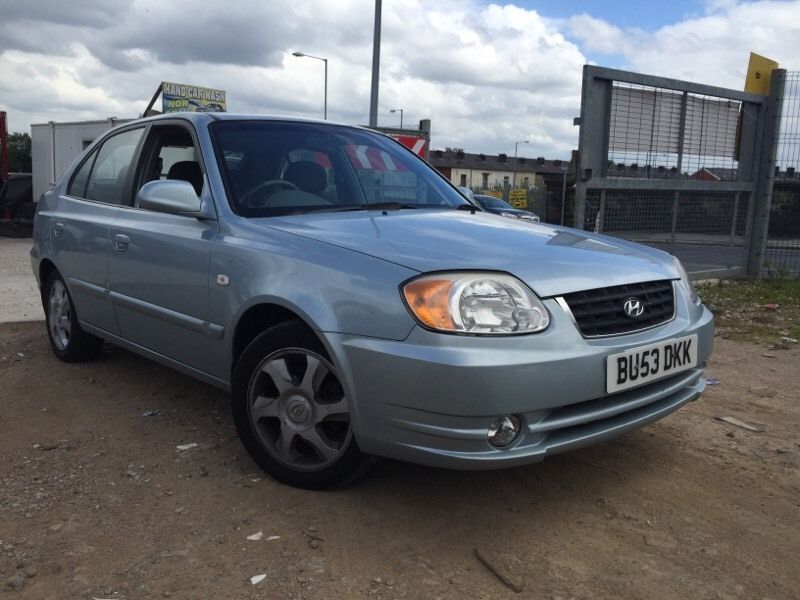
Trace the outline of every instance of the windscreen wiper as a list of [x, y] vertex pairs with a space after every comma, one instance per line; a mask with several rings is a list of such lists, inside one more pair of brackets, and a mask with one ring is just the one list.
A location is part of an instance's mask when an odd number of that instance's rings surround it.
[[380, 203], [371, 203], [359, 205], [353, 205], [337, 207], [323, 208], [312, 211], [315, 212], [341, 212], [375, 210], [390, 210], [413, 209], [419, 208], [418, 206], [413, 204], [408, 204], [396, 202], [382, 202]]

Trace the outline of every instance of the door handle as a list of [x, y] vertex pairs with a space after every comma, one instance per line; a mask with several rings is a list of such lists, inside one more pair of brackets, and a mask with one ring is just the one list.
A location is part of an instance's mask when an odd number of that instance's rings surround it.
[[130, 239], [127, 235], [121, 234], [114, 234], [112, 240], [112, 245], [115, 250], [119, 252], [124, 252], [127, 250], [130, 243]]
[[53, 225], [53, 235], [56, 237], [62, 237], [62, 236], [64, 232], [64, 224], [60, 222], [55, 222]]

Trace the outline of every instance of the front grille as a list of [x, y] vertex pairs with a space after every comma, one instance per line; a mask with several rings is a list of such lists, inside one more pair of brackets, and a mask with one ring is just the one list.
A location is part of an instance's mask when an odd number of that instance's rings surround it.
[[[622, 285], [582, 291], [569, 294], [563, 296], [583, 336], [588, 337], [596, 337], [622, 334], [648, 328], [672, 320], [674, 313], [674, 299], [673, 284], [671, 280], [657, 281]], [[645, 311], [637, 318], [628, 317], [624, 309], [624, 304], [628, 298], [635, 298], [641, 301]]]

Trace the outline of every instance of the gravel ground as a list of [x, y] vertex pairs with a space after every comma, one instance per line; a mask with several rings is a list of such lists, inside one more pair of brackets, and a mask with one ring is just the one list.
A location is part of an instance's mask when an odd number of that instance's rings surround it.
[[[61, 364], [50, 353], [42, 323], [0, 324], [0, 598], [60, 599], [241, 598], [648, 598], [797, 598], [800, 585], [800, 462], [799, 349], [770, 350], [721, 338], [706, 375], [721, 380], [699, 400], [656, 424], [601, 445], [548, 459], [544, 463], [505, 471], [473, 473], [449, 472], [383, 460], [360, 482], [344, 490], [320, 493], [292, 489], [270, 480], [251, 463], [236, 437], [223, 393], [114, 347], [93, 364]], [[763, 431], [750, 431], [713, 419], [731, 415]], [[180, 452], [177, 445], [198, 444]], [[254, 585], [250, 577], [266, 575]]]
[[0, 323], [20, 321], [44, 320], [44, 315], [35, 278], [31, 268], [30, 253], [33, 241], [29, 238], [0, 238], [0, 289]]

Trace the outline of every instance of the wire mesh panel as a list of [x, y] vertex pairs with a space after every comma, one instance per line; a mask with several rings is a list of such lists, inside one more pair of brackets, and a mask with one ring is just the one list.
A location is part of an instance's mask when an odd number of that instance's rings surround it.
[[[607, 191], [603, 203], [601, 190], [591, 190], [587, 195], [587, 204], [585, 228], [610, 234], [632, 237], [647, 233], [664, 234], [661, 238], [675, 234], [684, 241], [727, 243], [732, 241], [739, 245], [744, 243], [750, 194], [721, 192], [681, 192], [639, 190]], [[649, 236], [638, 236], [645, 240]]]
[[611, 97], [608, 162], [607, 176], [673, 179], [697, 179], [703, 181], [733, 181], [737, 179], [736, 143], [742, 106], [740, 102], [723, 98], [650, 86], [614, 82]]
[[786, 72], [782, 103], [782, 113], [776, 155], [776, 168], [769, 226], [767, 247], [763, 269], [764, 273], [769, 276], [787, 276], [800, 277], [800, 172], [800, 92], [800, 72]]
[[741, 103], [711, 96], [695, 94], [687, 94], [687, 99], [683, 148], [683, 170], [691, 176], [703, 180], [732, 181], [737, 179], [736, 143], [741, 107]]
[[739, 269], [744, 266], [749, 205], [751, 195], [747, 193], [709, 192], [684, 192], [644, 190], [588, 190], [586, 200], [585, 229], [651, 245], [667, 251], [681, 258], [691, 272], [711, 273], [723, 269]]
[[[676, 234], [698, 234], [697, 241], [707, 241], [726, 242], [721, 238], [729, 237], [740, 238], [744, 236], [746, 222], [748, 194], [744, 194], [737, 199], [737, 193], [693, 192], [687, 192], [680, 194], [676, 225]], [[738, 239], [739, 244], [743, 243], [743, 239]]]
[[[656, 173], [666, 176], [677, 173], [683, 94], [659, 88], [615, 82], [612, 89], [609, 142], [609, 164], [617, 167], [608, 175], [619, 176], [650, 176]], [[665, 167], [662, 171], [652, 169], [659, 166]]]
[[538, 215], [542, 221], [546, 220], [548, 194], [547, 192], [547, 188], [543, 186], [538, 186], [527, 191], [527, 202], [526, 209]]
[[658, 233], [669, 235], [672, 223], [673, 194], [669, 192], [640, 190], [612, 191], [606, 192], [604, 205], [600, 203], [602, 194], [599, 190], [592, 190], [592, 210], [587, 212], [587, 229], [633, 239], [648, 239], [643, 234], [654, 234]]

